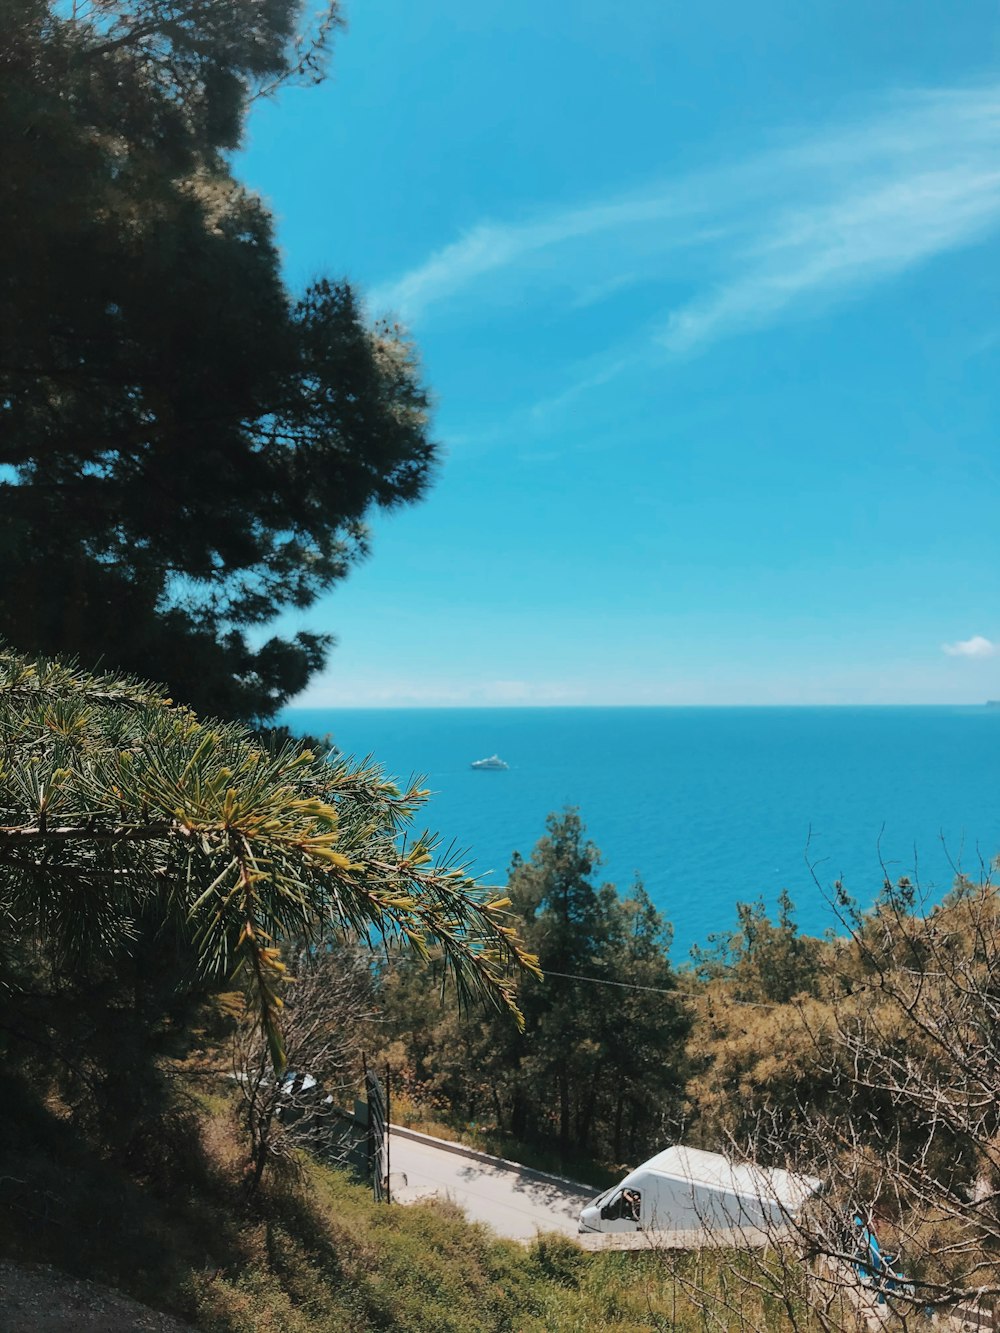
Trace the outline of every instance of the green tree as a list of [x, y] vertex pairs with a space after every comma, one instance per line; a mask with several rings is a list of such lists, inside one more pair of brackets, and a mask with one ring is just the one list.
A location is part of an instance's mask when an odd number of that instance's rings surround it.
[[600, 859], [575, 809], [548, 816], [548, 831], [527, 861], [515, 855], [508, 888], [519, 933], [540, 963], [544, 979], [523, 976], [517, 992], [525, 1020], [522, 1033], [500, 1013], [460, 1024], [454, 1013], [433, 1002], [426, 978], [415, 962], [390, 968], [381, 985], [389, 1038], [387, 1054], [412, 1093], [460, 1121], [484, 1120], [521, 1143], [557, 1150], [567, 1162], [593, 1155], [618, 1164], [624, 1156], [645, 1153], [677, 1124], [681, 1109], [690, 1018], [669, 962], [670, 932], [638, 883], [624, 900], [610, 883], [596, 887], [591, 876]]
[[592, 1083], [602, 1052], [589, 1011], [601, 1007], [593, 987], [582, 987], [575, 977], [604, 970], [599, 961], [605, 925], [605, 905], [589, 878], [600, 857], [595, 846], [584, 838], [584, 828], [578, 811], [568, 810], [561, 816], [549, 815], [547, 832], [526, 862], [515, 855], [508, 886], [512, 902], [539, 952], [539, 962], [547, 978], [545, 988], [533, 988], [525, 998], [527, 1043], [521, 1060], [522, 1086], [515, 1108], [515, 1133], [524, 1133], [528, 1120], [544, 1119], [549, 1107], [555, 1105], [560, 1148], [567, 1152], [571, 1143], [573, 1090]]
[[321, 279], [294, 295], [283, 284], [270, 214], [232, 175], [227, 156], [239, 143], [250, 99], [293, 76], [317, 77], [338, 13], [324, 12], [310, 42], [296, 39], [297, 0], [9, 0], [0, 13], [0, 495], [5, 519], [1, 532], [0, 636], [26, 652], [62, 653], [166, 681], [172, 693], [204, 713], [266, 720], [318, 670], [332, 640], [317, 633], [267, 637], [266, 625], [280, 610], [306, 608], [368, 551], [367, 511], [414, 501], [429, 481], [436, 450], [427, 434], [428, 403], [411, 346], [398, 326], [369, 324], [349, 284]]
[[772, 923], [761, 898], [754, 902], [736, 902], [737, 926], [734, 931], [711, 934], [709, 950], [693, 949], [695, 969], [702, 978], [725, 977], [734, 998], [743, 1001], [786, 1003], [796, 995], [817, 995], [823, 941], [800, 934], [795, 919], [794, 904], [787, 890], [782, 890], [778, 899], [778, 920]]
[[611, 883], [596, 887], [591, 878], [601, 859], [597, 848], [587, 840], [578, 810], [548, 816], [548, 834], [540, 840], [528, 861], [515, 858], [509, 882], [510, 897], [546, 979], [543, 984], [526, 984], [521, 990], [525, 1019], [519, 1082], [521, 1132], [534, 1123], [544, 1133], [551, 1122], [561, 1150], [595, 1151], [614, 1160], [647, 1146], [679, 1112], [689, 1018], [668, 959], [670, 931], [656, 912], [640, 884], [623, 901]]
[[399, 836], [427, 794], [415, 787], [399, 792], [374, 765], [320, 760], [292, 745], [269, 753], [237, 725], [203, 723], [152, 688], [4, 653], [0, 653], [0, 983], [4, 999], [0, 1046], [10, 1059], [43, 1050], [62, 1069], [71, 1102], [87, 1103], [123, 1140], [157, 1105], [157, 1060], [179, 1051], [189, 1034], [193, 1003], [223, 986], [244, 985], [278, 1071], [284, 1064], [281, 1010], [286, 977], [282, 946], [307, 947], [327, 938], [398, 943], [424, 955], [432, 942], [464, 1001], [478, 997], [514, 1007], [513, 969], [535, 966], [504, 917], [504, 901], [486, 895], [458, 869], [435, 861], [435, 841], [424, 834], [399, 847]]
[[606, 1092], [605, 1133], [613, 1162], [632, 1156], [657, 1136], [677, 1127], [688, 1073], [686, 1046], [692, 1023], [690, 1007], [675, 993], [678, 978], [667, 960], [673, 933], [652, 904], [640, 881], [612, 913], [607, 965], [610, 975], [629, 983], [629, 989], [621, 989], [615, 1008], [605, 1004], [602, 1038], [613, 1072]]

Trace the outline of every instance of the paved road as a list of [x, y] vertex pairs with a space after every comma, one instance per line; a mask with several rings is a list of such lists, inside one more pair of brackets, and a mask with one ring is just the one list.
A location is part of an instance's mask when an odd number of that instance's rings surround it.
[[392, 1127], [390, 1145], [390, 1165], [394, 1199], [402, 1204], [435, 1195], [449, 1198], [462, 1207], [470, 1220], [485, 1222], [501, 1236], [528, 1241], [541, 1231], [557, 1231], [576, 1237], [580, 1210], [600, 1191], [553, 1177], [433, 1138]]

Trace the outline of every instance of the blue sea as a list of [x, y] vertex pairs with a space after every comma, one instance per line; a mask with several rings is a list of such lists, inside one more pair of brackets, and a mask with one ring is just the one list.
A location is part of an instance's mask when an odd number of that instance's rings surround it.
[[[544, 830], [547, 813], [576, 805], [603, 857], [598, 876], [626, 891], [638, 875], [661, 913], [674, 925], [674, 962], [683, 962], [691, 946], [735, 924], [735, 902], [763, 897], [768, 906], [786, 888], [796, 904], [799, 927], [810, 934], [840, 927], [827, 899], [837, 878], [866, 906], [875, 898], [884, 877], [881, 861], [894, 879], [909, 874], [932, 900], [948, 890], [958, 869], [977, 877], [1000, 850], [1000, 807], [997, 776], [1000, 753], [1000, 708], [966, 707], [551, 708], [364, 710], [288, 709], [282, 719], [294, 729], [331, 737], [343, 751], [360, 757], [372, 754], [401, 781], [422, 774], [433, 793], [421, 822], [461, 850], [483, 882], [503, 886], [513, 851], [527, 857]], [[507, 771], [475, 771], [470, 762], [497, 752], [510, 766]]]

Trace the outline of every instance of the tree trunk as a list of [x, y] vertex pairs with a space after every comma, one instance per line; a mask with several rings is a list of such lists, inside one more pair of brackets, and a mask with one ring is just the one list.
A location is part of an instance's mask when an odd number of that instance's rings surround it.
[[600, 1071], [598, 1066], [593, 1072], [589, 1084], [589, 1089], [586, 1099], [581, 1108], [581, 1113], [578, 1118], [578, 1148], [582, 1151], [589, 1147], [591, 1132], [597, 1100], [599, 1085], [599, 1075]]
[[618, 1164], [622, 1159], [622, 1139], [624, 1098], [620, 1091], [616, 1097], [613, 1136], [613, 1160]]
[[559, 1089], [559, 1100], [560, 1122], [559, 1136], [560, 1146], [564, 1151], [568, 1148], [570, 1140], [570, 1107], [569, 1084], [568, 1076], [565, 1069], [561, 1069], [558, 1077]]

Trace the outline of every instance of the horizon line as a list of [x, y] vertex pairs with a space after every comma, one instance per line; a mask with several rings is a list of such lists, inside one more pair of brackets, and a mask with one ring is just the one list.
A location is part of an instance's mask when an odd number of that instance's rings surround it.
[[524, 711], [559, 710], [563, 711], [669, 709], [695, 709], [886, 708], [958, 708], [981, 709], [996, 707], [1000, 713], [1000, 700], [982, 700], [976, 701], [928, 701], [916, 702], [882, 701], [797, 702], [691, 703], [512, 703], [437, 704], [407, 703], [285, 704], [278, 712], [339, 710], [344, 711]]

